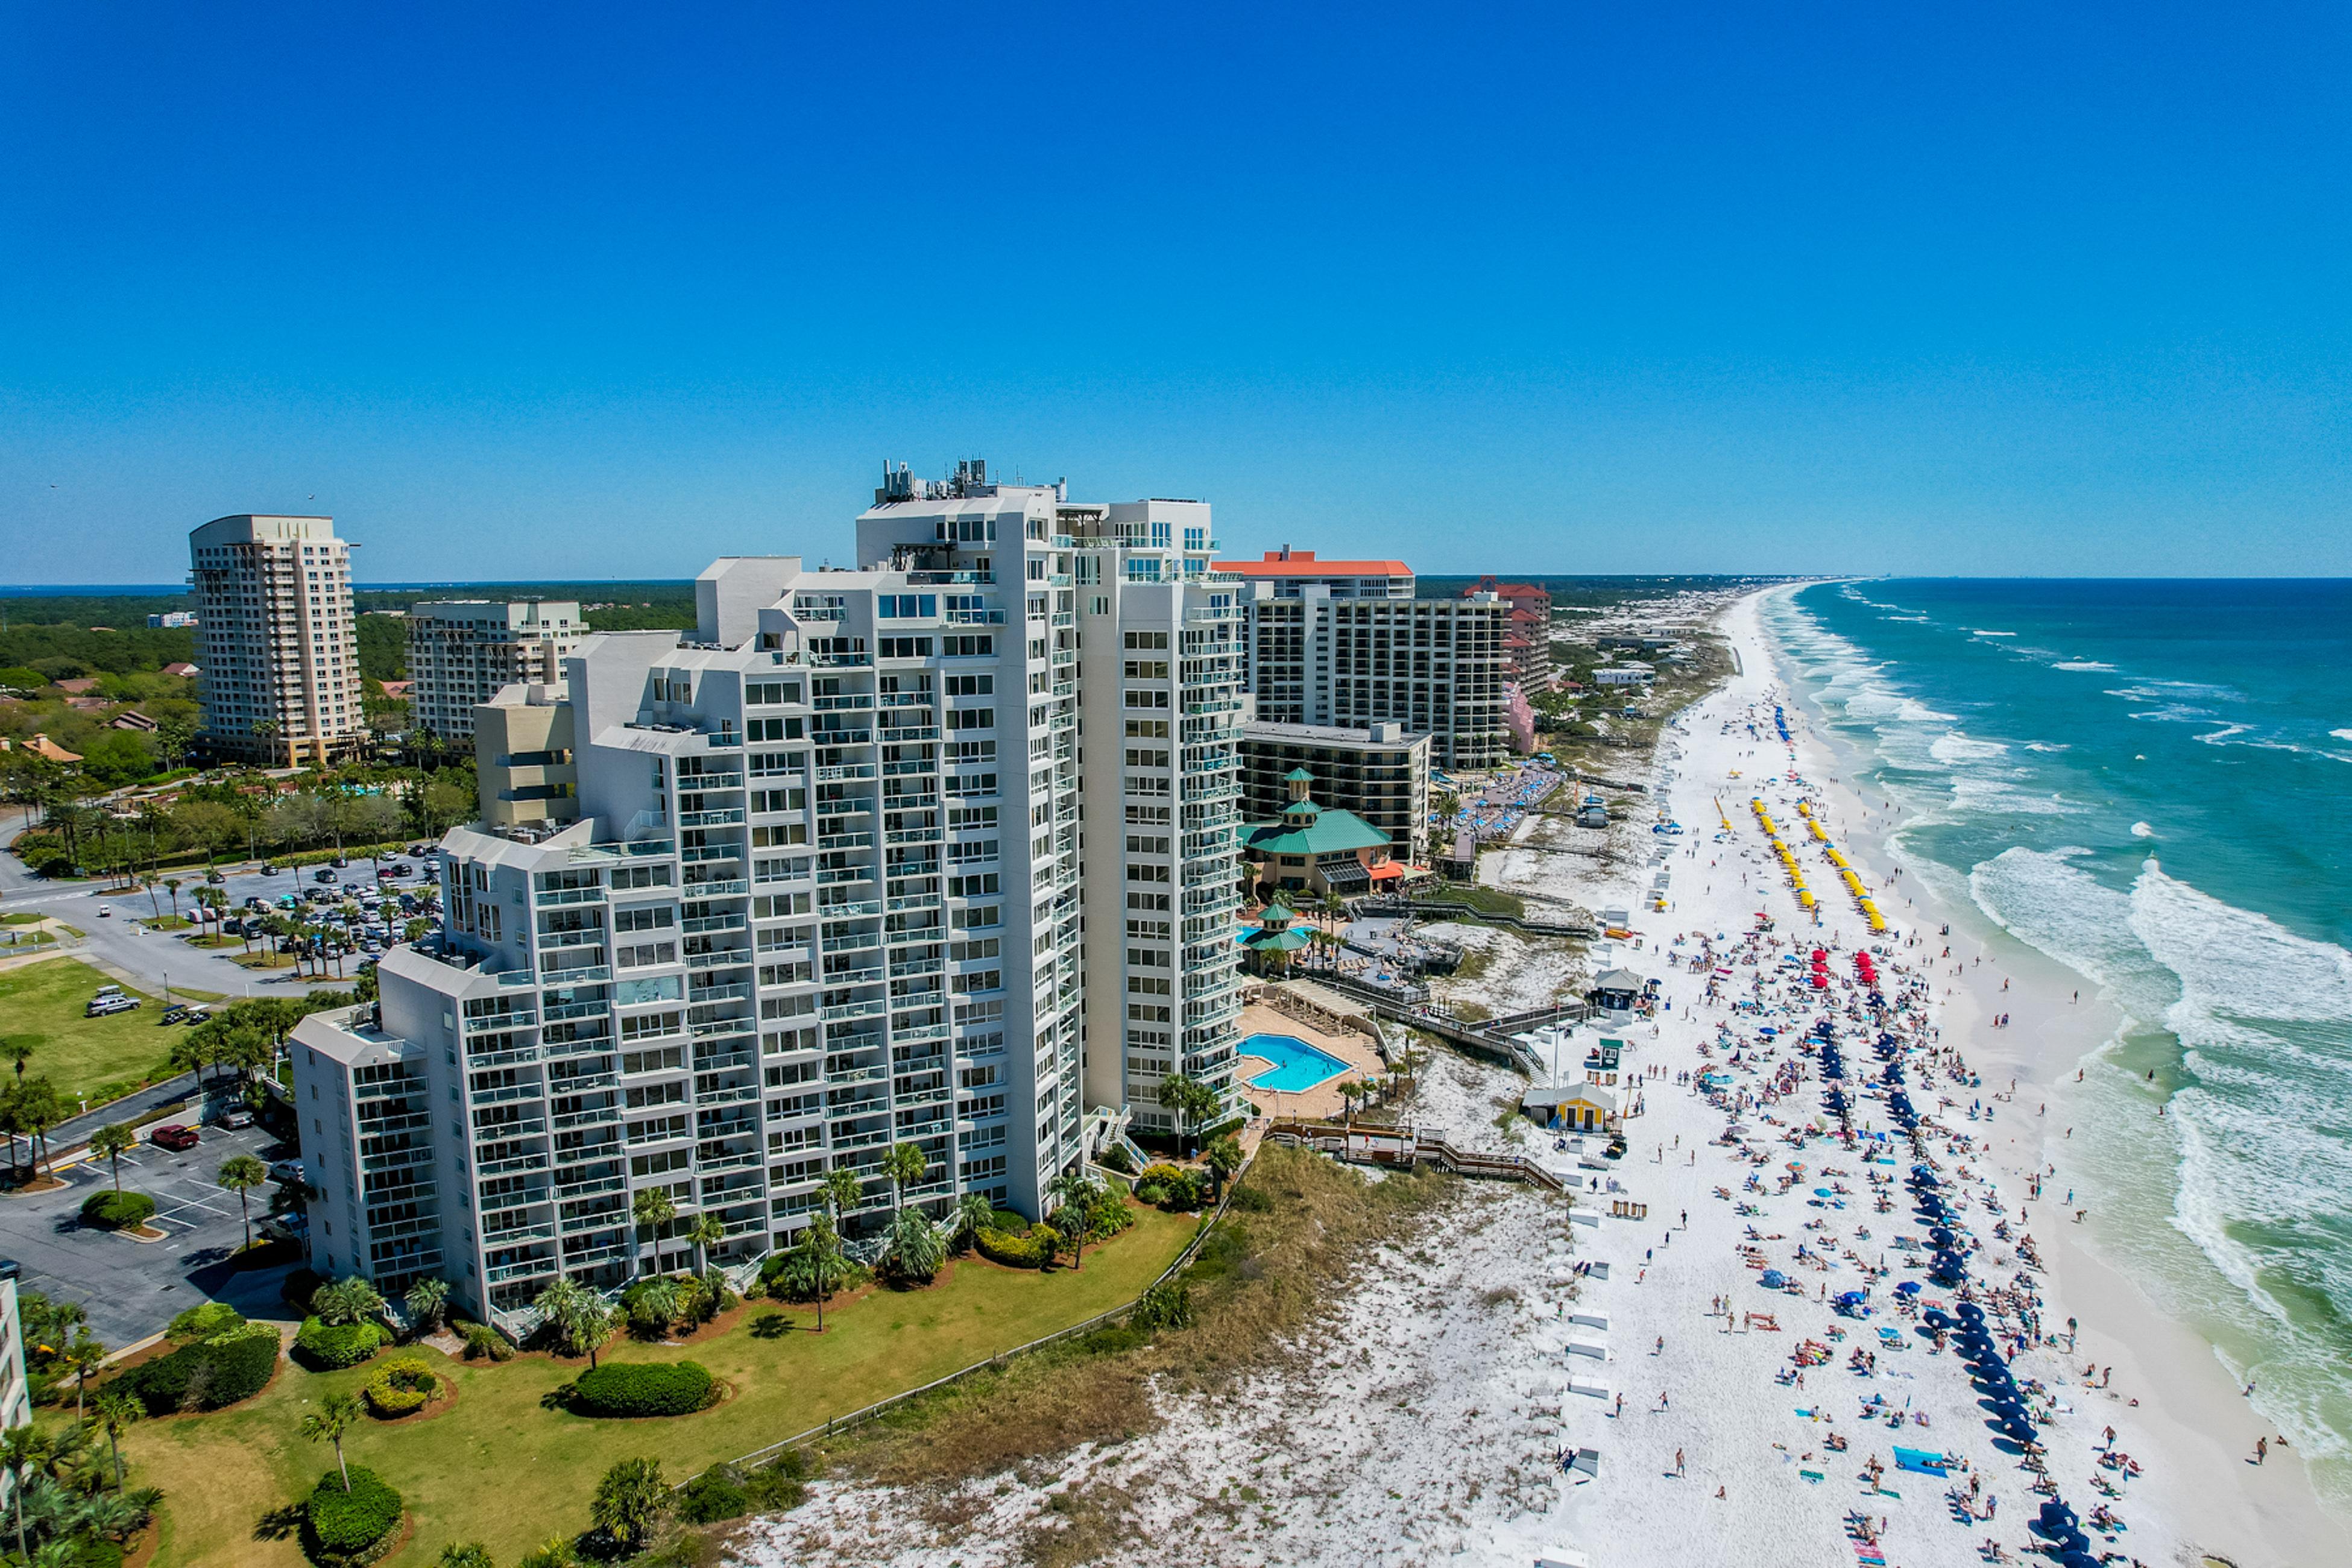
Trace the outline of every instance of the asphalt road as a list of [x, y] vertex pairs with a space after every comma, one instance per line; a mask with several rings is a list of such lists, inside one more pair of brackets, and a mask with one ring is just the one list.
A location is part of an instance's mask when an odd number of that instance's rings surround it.
[[[0, 1197], [0, 1252], [21, 1264], [20, 1287], [83, 1304], [96, 1335], [115, 1350], [162, 1331], [174, 1314], [206, 1300], [227, 1300], [249, 1315], [288, 1316], [277, 1292], [287, 1270], [231, 1270], [226, 1260], [243, 1239], [237, 1196], [215, 1185], [219, 1165], [236, 1153], [276, 1157], [272, 1136], [257, 1127], [232, 1132], [206, 1126], [198, 1147], [177, 1155], [145, 1142], [121, 1161], [122, 1186], [154, 1197], [159, 1208], [152, 1224], [168, 1233], [165, 1239], [151, 1243], [80, 1224], [79, 1207], [88, 1196], [112, 1184], [112, 1168], [103, 1162], [79, 1164], [60, 1172], [68, 1186], [49, 1192]], [[272, 1185], [249, 1193], [255, 1225], [267, 1216]]]
[[[54, 949], [93, 960], [152, 991], [168, 984], [236, 997], [274, 995], [334, 982], [298, 977], [292, 969], [247, 970], [222, 955], [236, 950], [194, 948], [170, 933], [148, 930], [147, 920], [158, 910], [170, 914], [171, 896], [158, 887], [152, 900], [147, 893], [100, 892], [100, 883], [51, 882], [31, 876], [12, 854], [0, 854], [0, 912], [32, 911], [56, 917], [86, 934]], [[269, 899], [317, 886], [310, 867], [263, 878], [253, 868], [227, 870], [223, 890], [236, 906], [250, 895]], [[373, 862], [360, 858], [340, 873], [335, 886], [354, 896], [376, 883]], [[427, 860], [406, 858], [419, 875], [384, 882], [386, 889], [422, 893], [432, 890]], [[193, 909], [192, 893], [204, 883], [202, 872], [181, 873], [180, 908], [184, 915]], [[343, 984], [347, 984], [357, 955], [345, 957]], [[101, 906], [114, 913], [101, 918]]]

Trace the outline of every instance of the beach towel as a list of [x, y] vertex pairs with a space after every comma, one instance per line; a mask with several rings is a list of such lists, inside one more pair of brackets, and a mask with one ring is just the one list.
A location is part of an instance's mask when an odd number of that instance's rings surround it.
[[1947, 1474], [1947, 1462], [1942, 1454], [1896, 1446], [1894, 1450], [1899, 1469], [1942, 1477]]
[[1825, 1479], [1825, 1472], [1800, 1469], [1799, 1474], [1810, 1483], [1818, 1484]]

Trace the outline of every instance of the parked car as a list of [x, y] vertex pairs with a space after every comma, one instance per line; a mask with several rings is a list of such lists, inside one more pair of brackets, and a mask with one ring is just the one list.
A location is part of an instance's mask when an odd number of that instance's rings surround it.
[[392, 869], [394, 875], [404, 878], [413, 876], [415, 873], [413, 866], [405, 862], [395, 863]]
[[255, 1122], [254, 1112], [242, 1104], [232, 1106], [216, 1118], [217, 1124], [226, 1129], [241, 1129], [252, 1126]]
[[303, 1183], [307, 1180], [302, 1164], [299, 1159], [279, 1159], [269, 1162], [268, 1168], [271, 1178], [281, 1183]]
[[114, 913], [110, 906], [101, 904], [97, 911], [99, 918], [111, 918]]
[[340, 881], [333, 867], [320, 867], [313, 874], [314, 883], [329, 883]]
[[85, 1018], [94, 1018], [109, 1016], [135, 1009], [142, 1005], [141, 998], [124, 996], [107, 998], [93, 998], [85, 1007]]
[[216, 885], [223, 884], [226, 881], [225, 874], [215, 869], [208, 871], [205, 880], [208, 884]]
[[269, 1217], [257, 1227], [260, 1235], [264, 1239], [297, 1243], [302, 1242], [307, 1237], [307, 1217], [297, 1212]]
[[280, 869], [275, 862], [264, 861], [259, 869], [259, 875], [269, 876], [278, 874]]
[[156, 1128], [150, 1134], [150, 1141], [157, 1146], [175, 1152], [183, 1152], [196, 1147], [200, 1141], [200, 1135], [196, 1129], [182, 1124], [166, 1124]]

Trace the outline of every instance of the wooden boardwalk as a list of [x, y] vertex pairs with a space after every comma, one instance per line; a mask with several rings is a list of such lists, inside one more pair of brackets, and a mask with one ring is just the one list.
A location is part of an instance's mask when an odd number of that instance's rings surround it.
[[1410, 1128], [1286, 1118], [1271, 1122], [1265, 1135], [1295, 1146], [1310, 1147], [1346, 1162], [1406, 1167], [1427, 1162], [1468, 1177], [1519, 1181], [1555, 1192], [1568, 1190], [1564, 1179], [1525, 1156], [1491, 1155], [1459, 1149], [1438, 1134]]

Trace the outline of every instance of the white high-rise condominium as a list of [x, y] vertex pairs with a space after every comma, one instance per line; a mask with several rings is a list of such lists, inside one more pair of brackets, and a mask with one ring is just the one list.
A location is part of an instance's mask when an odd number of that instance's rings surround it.
[[200, 622], [197, 639], [201, 722], [197, 744], [210, 757], [280, 764], [329, 761], [356, 749], [364, 735], [347, 543], [335, 536], [330, 517], [241, 515], [217, 518], [191, 532], [192, 585]]
[[417, 602], [410, 607], [407, 616], [409, 700], [415, 726], [445, 741], [471, 741], [474, 729], [473, 708], [491, 701], [503, 687], [516, 684], [552, 684], [562, 680], [562, 664], [587, 632], [577, 601], [455, 601]]
[[[870, 1236], [898, 1197], [880, 1164], [894, 1144], [921, 1149], [926, 1173], [902, 1197], [934, 1217], [968, 1191], [1036, 1215], [1057, 1175], [1156, 1103], [1145, 1091], [1177, 1056], [1203, 1081], [1230, 1081], [1234, 1035], [1232, 765], [1238, 608], [1209, 578], [1205, 506], [1070, 507], [1057, 487], [991, 485], [976, 464], [936, 487], [894, 473], [857, 524], [857, 569], [806, 570], [798, 557], [725, 558], [701, 576], [695, 632], [591, 634], [564, 664], [580, 818], [572, 824], [457, 829], [443, 841], [444, 931], [383, 959], [380, 1012], [312, 1016], [297, 1030], [296, 1082], [314, 1186], [313, 1262], [394, 1284], [435, 1270], [477, 1312], [514, 1312], [560, 1275], [604, 1288], [692, 1260], [685, 1226], [702, 1214], [720, 1221], [713, 1262], [741, 1267], [793, 1240], [830, 1170], [856, 1172], [865, 1190], [845, 1228]], [[632, 1222], [637, 1196], [661, 1189], [680, 1216], [656, 1234]]]

